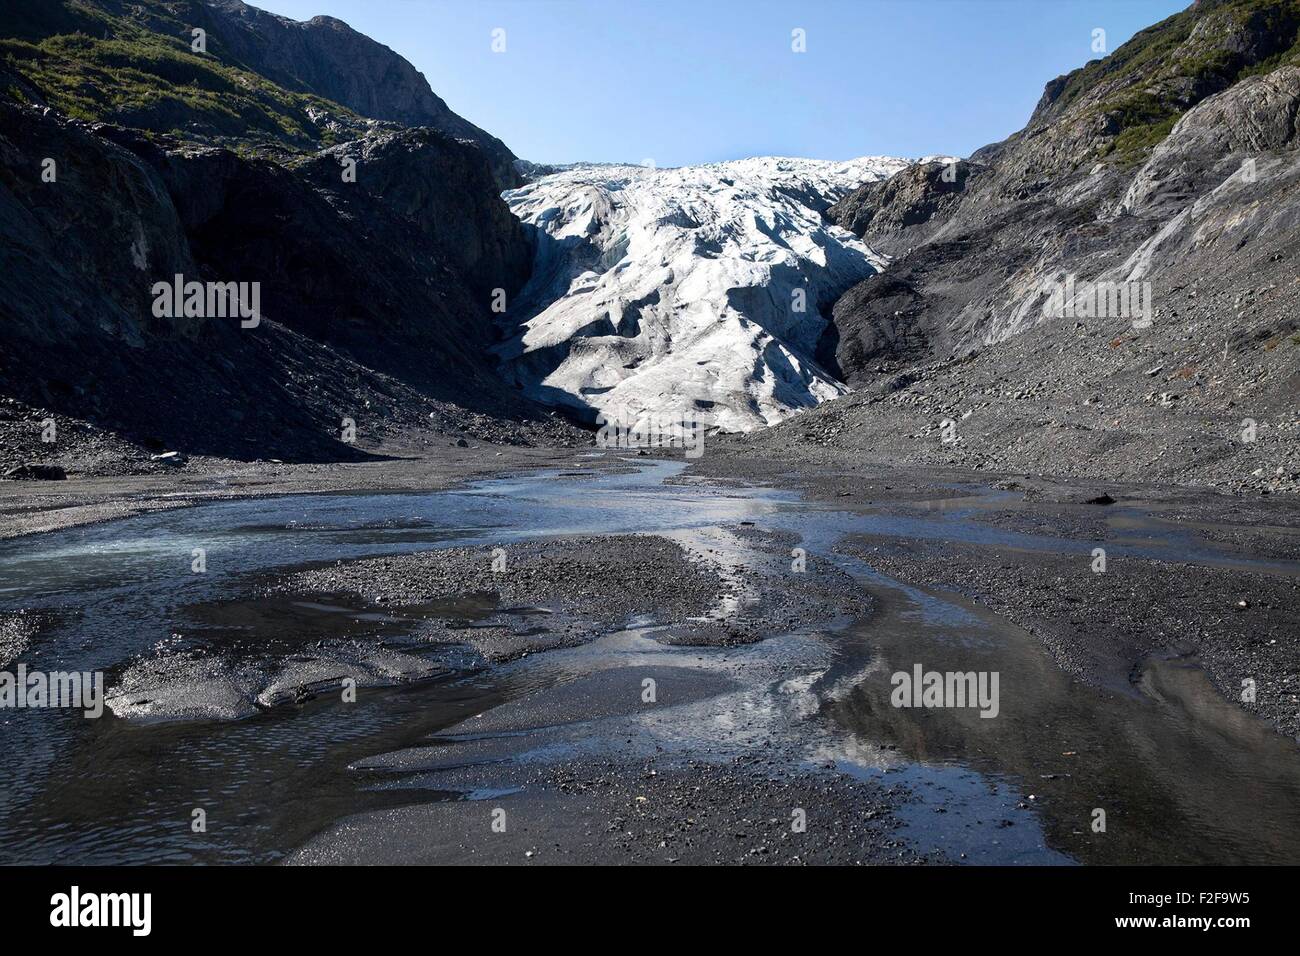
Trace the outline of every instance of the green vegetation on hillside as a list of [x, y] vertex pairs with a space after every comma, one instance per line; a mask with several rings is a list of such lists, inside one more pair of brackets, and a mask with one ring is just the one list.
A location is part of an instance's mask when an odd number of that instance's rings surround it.
[[1194, 104], [1250, 75], [1266, 73], [1290, 63], [1300, 63], [1300, 0], [1204, 0], [1200, 3], [1142, 31], [1105, 59], [1093, 61], [1070, 74], [1051, 108], [1056, 114], [1091, 96], [1097, 100], [1088, 106], [1088, 114], [1106, 118], [1118, 130], [1107, 151], [1112, 158], [1125, 163], [1138, 161], [1167, 135], [1181, 115]]
[[310, 149], [349, 138], [365, 128], [366, 121], [342, 106], [310, 94], [288, 91], [256, 73], [225, 61], [217, 37], [207, 37], [207, 53], [191, 52], [189, 29], [169, 7], [154, 0], [138, 0], [117, 10], [112, 4], [91, 4], [78, 0], [50, 0], [39, 13], [4, 25], [9, 36], [0, 40], [0, 69], [31, 87], [25, 92], [20, 83], [6, 83], [5, 95], [18, 100], [38, 99], [70, 116], [89, 121], [105, 121], [198, 140], [270, 140], [292, 149]]

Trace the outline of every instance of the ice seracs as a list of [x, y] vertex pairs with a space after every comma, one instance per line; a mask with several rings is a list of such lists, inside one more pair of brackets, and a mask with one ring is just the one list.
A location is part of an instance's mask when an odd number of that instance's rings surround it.
[[582, 165], [557, 171], [504, 195], [515, 214], [538, 231], [534, 275], [509, 311], [512, 336], [498, 348], [505, 370], [531, 397], [596, 415], [634, 419], [644, 413], [682, 413], [732, 432], [775, 423], [795, 410], [838, 396], [845, 388], [814, 359], [826, 322], [821, 313], [843, 290], [881, 268], [885, 261], [850, 233], [822, 219], [821, 211], [862, 182], [888, 178], [910, 161], [876, 156], [845, 162], [766, 157], [707, 165], [664, 169], [617, 165]]

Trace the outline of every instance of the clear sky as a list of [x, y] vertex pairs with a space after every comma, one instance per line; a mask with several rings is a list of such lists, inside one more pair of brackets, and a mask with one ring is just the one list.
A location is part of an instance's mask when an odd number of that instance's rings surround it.
[[[299, 20], [328, 13], [392, 48], [412, 62], [453, 110], [505, 141], [518, 156], [538, 162], [625, 161], [671, 166], [769, 154], [842, 160], [872, 153], [911, 157], [939, 153], [965, 155], [1022, 127], [1048, 80], [1093, 59], [1094, 29], [1105, 30], [1106, 50], [1113, 50], [1135, 32], [1190, 5], [1188, 0], [592, 0], [250, 0], [255, 5]], [[792, 52], [794, 29], [804, 30], [806, 53]], [[492, 52], [493, 30], [504, 29], [505, 52]]]

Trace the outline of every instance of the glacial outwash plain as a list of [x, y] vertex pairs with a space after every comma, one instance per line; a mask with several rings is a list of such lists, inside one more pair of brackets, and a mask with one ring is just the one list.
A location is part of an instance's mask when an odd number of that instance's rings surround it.
[[941, 141], [925, 156], [753, 156], [682, 166], [527, 159], [450, 108], [405, 56], [330, 15], [297, 21], [235, 0], [0, 0], [0, 754], [0, 862], [7, 864], [763, 864], [1294, 865], [1300, 850], [1300, 1], [1201, 0], [1147, 27], [1046, 84], [1023, 129], [963, 156]]

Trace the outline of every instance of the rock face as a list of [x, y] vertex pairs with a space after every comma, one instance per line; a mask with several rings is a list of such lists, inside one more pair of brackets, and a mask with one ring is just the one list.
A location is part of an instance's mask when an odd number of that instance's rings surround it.
[[[1129, 256], [1168, 227], [1178, 232], [1174, 217], [1219, 185], [1250, 156], [1295, 147], [1294, 67], [1235, 80], [1263, 64], [1294, 53], [1300, 10], [1289, 0], [1219, 3], [1207, 1], [1142, 32], [1114, 54], [1049, 83], [1027, 127], [1004, 142], [986, 147], [956, 167], [954, 183], [943, 184], [939, 166], [911, 170], [891, 181], [862, 188], [831, 209], [829, 215], [874, 247], [897, 256], [886, 281], [869, 280], [851, 291], [834, 310], [838, 365], [850, 383], [869, 377], [872, 363], [965, 355], [1028, 330], [1043, 318], [1044, 285], [1072, 274], [1090, 282], [1127, 277]], [[1168, 287], [1179, 282], [1167, 272]]]
[[1211, 97], [1183, 116], [1135, 175], [1118, 207], [1121, 214], [1146, 215], [1181, 211], [1191, 201], [1207, 193], [1241, 169], [1241, 159], [1268, 153], [1295, 150], [1300, 144], [1300, 68], [1287, 67], [1262, 76], [1249, 77], [1227, 91]]
[[685, 414], [732, 432], [776, 422], [793, 411], [841, 395], [842, 387], [817, 361], [817, 347], [827, 324], [821, 313], [846, 287], [875, 271], [884, 261], [852, 235], [823, 221], [822, 211], [860, 182], [883, 178], [909, 165], [905, 160], [870, 158], [844, 163], [762, 158], [703, 166], [660, 170], [629, 166], [587, 166], [555, 171], [506, 196], [514, 212], [537, 231], [537, 248], [533, 279], [510, 310], [515, 334], [499, 351], [508, 371], [532, 397], [560, 405], [591, 419], [599, 410], [633, 423], [644, 414]]
[[305, 90], [345, 106], [363, 116], [392, 121], [410, 127], [427, 127], [477, 143], [488, 156], [501, 190], [519, 184], [514, 156], [505, 144], [455, 113], [432, 90], [423, 75], [399, 54], [334, 18], [320, 15], [304, 23], [263, 11], [238, 0], [203, 0], [209, 9], [195, 14], [211, 25], [214, 37], [232, 57], [289, 90]]
[[1266, 491], [1300, 488], [1300, 282], [1300, 83], [1299, 8], [1289, 0], [1204, 1], [1143, 32], [1110, 56], [1051, 82], [1025, 130], [973, 154], [960, 190], [940, 192], [932, 170], [912, 169], [857, 191], [828, 211], [872, 246], [895, 255], [886, 270], [848, 290], [831, 309], [835, 364], [859, 395], [800, 416], [761, 440], [785, 449], [804, 440], [818, 447], [934, 464], [1139, 480], [1160, 478]]
[[[502, 385], [489, 351], [497, 336], [490, 305], [497, 290], [512, 296], [527, 279], [533, 254], [531, 239], [500, 197], [491, 162], [479, 143], [432, 129], [376, 124], [361, 138], [306, 155], [233, 150], [116, 125], [70, 120], [52, 108], [0, 98], [0, 370], [0, 394], [15, 403], [0, 421], [0, 436], [9, 464], [51, 449], [40, 437], [47, 421], [58, 424], [59, 443], [101, 458], [114, 443], [96, 437], [109, 431], [147, 451], [307, 460], [356, 459], [364, 454], [342, 436], [344, 419], [353, 420], [361, 445], [382, 445], [387, 436], [431, 429], [525, 441], [529, 429], [546, 427], [547, 415]], [[176, 278], [207, 285], [232, 283], [257, 299], [260, 319], [253, 327], [210, 307], [177, 311], [161, 307], [155, 287]]]
[[827, 217], [870, 243], [872, 248], [890, 255], [896, 255], [919, 243], [926, 232], [923, 228], [956, 207], [972, 176], [980, 173], [984, 168], [953, 157], [947, 162], [920, 162], [883, 181], [865, 183], [825, 211]]
[[[377, 134], [329, 149], [295, 167], [316, 187], [328, 193], [332, 201], [350, 204], [349, 213], [360, 220], [381, 210], [414, 230], [420, 238], [418, 247], [404, 249], [412, 258], [434, 257], [456, 269], [487, 302], [493, 289], [500, 287], [512, 295], [529, 278], [532, 261], [532, 237], [495, 192], [495, 185], [476, 151], [461, 140], [424, 128], [395, 133]], [[355, 190], [343, 182], [341, 168], [348, 159], [359, 164]]]
[[[149, 285], [153, 276], [195, 271], [184, 229], [159, 176], [135, 155], [96, 134], [92, 127], [64, 120], [51, 110], [15, 107], [0, 100], [0, 217], [5, 225], [0, 247], [0, 308], [5, 314], [0, 336], [23, 339], [38, 347], [51, 347], [89, 335], [127, 347], [141, 347], [148, 337], [194, 336], [198, 323], [185, 320], [154, 320], [149, 307]], [[42, 182], [46, 159], [53, 161], [54, 182]]]
[[[291, 167], [260, 160], [246, 160], [226, 150], [186, 147], [160, 149], [131, 133], [113, 133], [159, 172], [187, 234], [192, 252], [207, 275], [260, 283], [262, 308], [271, 318], [314, 340], [340, 349], [369, 368], [417, 381], [444, 401], [459, 397], [492, 408], [501, 389], [487, 356], [494, 334], [489, 309], [494, 287], [513, 294], [525, 281], [532, 251], [522, 227], [495, 193], [491, 174], [477, 148], [427, 128], [379, 134], [340, 146]], [[343, 181], [344, 158], [356, 161], [356, 182]]]

